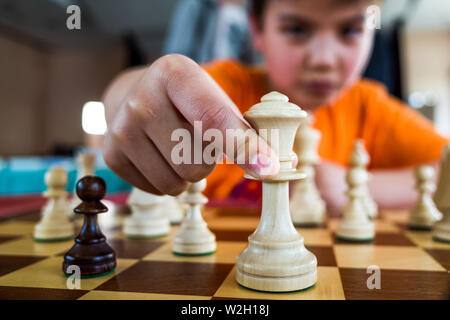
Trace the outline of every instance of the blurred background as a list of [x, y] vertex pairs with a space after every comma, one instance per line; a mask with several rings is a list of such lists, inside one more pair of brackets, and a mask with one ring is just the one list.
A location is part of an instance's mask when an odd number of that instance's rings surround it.
[[[76, 162], [70, 160], [79, 151], [86, 147], [98, 145], [106, 126], [102, 122], [102, 105], [98, 103], [108, 83], [121, 71], [131, 66], [150, 63], [163, 54], [175, 52], [184, 54], [199, 62], [205, 62], [218, 57], [232, 57], [247, 63], [260, 63], [261, 59], [252, 49], [249, 37], [245, 0], [33, 0], [0, 0], [0, 158], [0, 193], [38, 192], [42, 186], [42, 173], [53, 163], [66, 158], [68, 170], [76, 170]], [[381, 14], [381, 28], [377, 33], [373, 56], [364, 75], [384, 83], [390, 92], [420, 111], [432, 121], [441, 133], [450, 136], [450, 0], [384, 0]], [[81, 15], [81, 29], [68, 30], [66, 23], [71, 13], [66, 13], [70, 5], [79, 6]], [[99, 158], [97, 165], [112, 182], [106, 182], [118, 190], [128, 187], [113, 176]], [[29, 177], [34, 172], [38, 185], [24, 182], [16, 177]]]

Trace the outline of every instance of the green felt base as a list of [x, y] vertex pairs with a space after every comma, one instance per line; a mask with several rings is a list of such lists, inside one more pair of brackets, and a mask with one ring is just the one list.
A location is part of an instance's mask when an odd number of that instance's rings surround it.
[[312, 284], [314, 285], [302, 289], [289, 291], [282, 291], [284, 292], [276, 291], [266, 291], [249, 288], [243, 285], [236, 281], [238, 284], [240, 286], [245, 289], [257, 292], [265, 293], [282, 294], [300, 292], [305, 291], [310, 289], [311, 288], [315, 286], [315, 284]]
[[74, 238], [73, 234], [72, 236], [59, 238], [46, 239], [38, 238], [34, 237], [34, 241], [42, 243], [60, 242], [62, 242], [70, 240]]
[[149, 236], [137, 235], [126, 235], [128, 238], [133, 239], [152, 239], [161, 238], [166, 236], [169, 234], [162, 234], [158, 235]]
[[[109, 275], [110, 274], [114, 273], [115, 269], [112, 270], [104, 273], [103, 273], [91, 275], [81, 275], [80, 279], [81, 278], [82, 279], [97, 278]], [[73, 275], [74, 274], [68, 274], [64, 272], [64, 275], [67, 277], [69, 277]]]
[[172, 253], [177, 256], [205, 256], [210, 255], [216, 252], [214, 251], [203, 253], [182, 253], [173, 251]]
[[182, 222], [181, 221], [179, 222], [170, 222], [171, 226], [177, 226], [181, 225]]
[[345, 237], [337, 236], [337, 239], [348, 242], [363, 243], [369, 242], [373, 241], [374, 238], [358, 239], [347, 238]]
[[433, 240], [439, 242], [446, 243], [450, 243], [450, 240], [443, 239], [435, 237], [432, 237]]

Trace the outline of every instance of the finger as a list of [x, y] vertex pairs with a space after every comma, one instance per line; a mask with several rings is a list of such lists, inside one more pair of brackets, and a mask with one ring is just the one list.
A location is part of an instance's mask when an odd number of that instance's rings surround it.
[[133, 116], [121, 109], [120, 113], [124, 112], [124, 114], [120, 114], [112, 124], [112, 138], [115, 144], [127, 157], [144, 177], [157, 189], [163, 194], [178, 195], [187, 189], [188, 183], [177, 174], [167, 162], [153, 143], [138, 126], [134, 125]]
[[163, 194], [148, 181], [137, 169], [134, 165], [119, 149], [110, 147], [110, 146], [107, 142], [108, 139], [106, 135], [105, 140], [105, 145], [103, 149], [103, 153], [104, 159], [109, 168], [122, 179], [132, 185], [144, 191], [154, 194], [159, 195]]
[[[174, 105], [190, 125], [195, 126], [195, 121], [200, 121], [203, 132], [209, 129], [216, 129], [222, 134], [223, 142], [219, 151], [226, 154], [228, 158], [251, 174], [257, 177], [264, 177], [277, 174], [279, 170], [279, 164], [277, 156], [263, 138], [257, 135], [243, 118], [236, 106], [218, 85], [205, 71], [189, 58], [177, 55], [170, 55], [153, 64], [149, 71], [150, 76], [144, 76], [143, 79], [155, 79], [159, 76], [161, 80], [156, 82], [160, 90], [145, 90], [144, 93], [163, 93], [158, 101], [163, 105], [166, 97]], [[227, 129], [237, 134], [227, 138]], [[235, 139], [242, 134], [246, 135], [244, 139]], [[227, 148], [227, 146], [236, 145], [236, 148]]]
[[[158, 80], [153, 76], [148, 76], [149, 79], [140, 83], [127, 99], [120, 113], [120, 117], [125, 117], [129, 118], [127, 122], [140, 126], [165, 160], [177, 174], [183, 179], [192, 182], [198, 181], [209, 175], [215, 167], [215, 159], [208, 160], [203, 157], [203, 151], [208, 143], [204, 141], [200, 138], [200, 144], [196, 146], [194, 130], [193, 126], [185, 119], [162, 91], [158, 89]], [[184, 156], [180, 157], [177, 146], [183, 143], [190, 147], [182, 152]]]

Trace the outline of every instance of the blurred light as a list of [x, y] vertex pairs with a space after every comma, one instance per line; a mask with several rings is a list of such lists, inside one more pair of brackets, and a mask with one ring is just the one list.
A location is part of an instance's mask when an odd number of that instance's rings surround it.
[[422, 108], [426, 103], [426, 96], [421, 92], [414, 92], [409, 96], [408, 101], [410, 105], [411, 106], [416, 109]]
[[91, 101], [86, 103], [83, 107], [82, 114], [82, 127], [84, 132], [88, 134], [97, 135], [101, 135], [105, 134], [106, 130], [106, 122], [104, 110], [104, 106], [102, 102]]

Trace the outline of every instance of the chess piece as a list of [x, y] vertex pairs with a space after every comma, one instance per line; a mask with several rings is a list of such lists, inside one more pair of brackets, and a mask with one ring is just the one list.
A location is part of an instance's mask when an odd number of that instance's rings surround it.
[[45, 182], [48, 187], [48, 190], [44, 192], [44, 196], [48, 198], [49, 200], [42, 211], [41, 220], [34, 228], [34, 239], [37, 241], [61, 241], [69, 239], [74, 236], [74, 225], [68, 220], [66, 202], [67, 193], [64, 189], [67, 183], [67, 172], [62, 168], [57, 167], [49, 170], [45, 175]]
[[[79, 153], [76, 159], [77, 165], [77, 181], [86, 176], [95, 176], [95, 170], [96, 154], [87, 152], [83, 152]], [[70, 211], [68, 210], [70, 219], [73, 219], [77, 217], [74, 213], [73, 209], [79, 205], [82, 201], [74, 194], [69, 204]], [[108, 209], [109, 215], [113, 215], [116, 209], [115, 204], [107, 200], [103, 200], [102, 202]]]
[[368, 173], [365, 168], [365, 164], [367, 163], [367, 155], [362, 144], [361, 140], [356, 140], [350, 160], [350, 168], [347, 173], [346, 180], [348, 187], [347, 196], [348, 194], [348, 201], [344, 209], [343, 217], [338, 226], [337, 235], [339, 239], [350, 241], [369, 241], [373, 240], [375, 232], [373, 222], [369, 219], [365, 199], [365, 188], [368, 178]]
[[423, 229], [430, 230], [435, 222], [441, 220], [442, 215], [436, 207], [431, 197], [431, 194], [434, 190], [434, 185], [432, 181], [434, 175], [434, 171], [433, 167], [427, 166], [421, 166], [415, 169], [416, 187], [419, 193], [419, 198], [410, 215], [408, 225], [412, 229]]
[[133, 188], [128, 200], [128, 204], [131, 208], [132, 215], [126, 219], [124, 223], [124, 233], [131, 238], [153, 238], [165, 236], [170, 232], [170, 224], [168, 216], [168, 212], [163, 205], [166, 200], [165, 196], [160, 196], [145, 192], [137, 188]]
[[164, 207], [167, 212], [169, 219], [171, 225], [180, 225], [184, 217], [185, 210], [185, 206], [179, 202], [178, 198], [169, 195], [165, 195], [165, 200], [163, 204]]
[[[289, 207], [289, 181], [305, 178], [305, 174], [291, 167], [294, 156], [292, 149], [297, 128], [306, 117], [306, 113], [296, 105], [288, 102], [288, 97], [277, 92], [272, 92], [262, 97], [261, 101], [244, 114], [245, 118], [262, 137], [267, 133], [267, 142], [275, 151], [279, 150], [280, 169], [277, 175], [268, 179], [262, 179], [262, 210], [259, 225], [253, 234], [248, 237], [248, 247], [237, 256], [236, 263], [236, 281], [243, 286], [251, 289], [270, 292], [285, 292], [301, 290], [313, 286], [317, 280], [317, 260], [314, 254], [307, 250], [304, 245], [304, 239], [297, 231], [292, 222]], [[253, 177], [246, 175], [247, 178], [254, 179]]]
[[116, 256], [114, 250], [106, 243], [106, 238], [101, 231], [97, 221], [97, 214], [106, 212], [108, 209], [100, 200], [105, 196], [106, 190], [106, 184], [102, 178], [94, 176], [86, 176], [77, 182], [76, 190], [78, 197], [82, 200], [81, 204], [74, 209], [75, 213], [84, 215], [84, 223], [79, 234], [75, 239], [75, 245], [64, 255], [63, 272], [68, 275], [67, 269], [72, 265], [79, 266], [81, 277], [86, 277], [101, 276], [112, 272], [116, 266]]
[[290, 207], [292, 220], [295, 226], [316, 226], [324, 222], [326, 208], [325, 203], [322, 199], [315, 183], [315, 172], [314, 165], [318, 163], [319, 159], [317, 152], [318, 145], [321, 135], [320, 131], [316, 130], [311, 127], [311, 115], [307, 120], [301, 125], [297, 131], [294, 144], [296, 153], [298, 158], [298, 164], [297, 169], [306, 174], [306, 178], [298, 180], [293, 186], [292, 198], [290, 202]]
[[214, 253], [216, 249], [215, 235], [208, 229], [207, 225], [202, 216], [202, 206], [209, 200], [201, 193], [206, 187], [206, 179], [201, 180], [201, 181], [191, 184], [186, 192], [180, 200], [188, 205], [186, 216], [182, 223], [181, 228], [174, 238], [172, 245], [173, 253], [179, 255], [186, 255], [191, 256], [206, 255]]
[[[361, 187], [361, 191], [363, 195], [363, 200], [365, 209], [370, 219], [376, 218], [378, 211], [378, 207], [377, 205], [371, 196], [368, 189], [367, 182], [370, 176], [368, 173], [367, 181], [363, 183], [360, 187]], [[360, 156], [358, 158], [358, 162], [359, 160], [358, 166], [362, 168], [367, 172], [367, 168], [370, 161], [370, 157], [365, 148], [364, 143], [362, 139], [357, 139], [355, 143], [357, 145], [354, 147], [359, 149]]]
[[[93, 153], [89, 153], [83, 152], [85, 153], [79, 153], [76, 158], [77, 168], [77, 182], [85, 176], [95, 176], [95, 170], [94, 168], [95, 164], [95, 156]], [[73, 209], [77, 207], [81, 203], [81, 199], [77, 198], [76, 191], [69, 202], [69, 218], [73, 220], [73, 219], [77, 217], [82, 217], [76, 215]]]
[[438, 209], [443, 215], [442, 220], [434, 224], [433, 229], [433, 239], [437, 241], [445, 242], [450, 243], [450, 143], [444, 149], [442, 155], [440, 169], [439, 179], [436, 191], [434, 195], [434, 200]]

